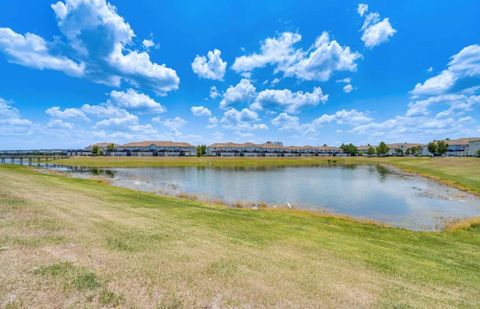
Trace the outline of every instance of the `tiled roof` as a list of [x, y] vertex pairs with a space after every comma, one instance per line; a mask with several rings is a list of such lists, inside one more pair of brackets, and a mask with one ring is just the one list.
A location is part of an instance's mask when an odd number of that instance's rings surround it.
[[443, 140], [445, 142], [449, 145], [451, 146], [454, 145], [466, 145], [470, 143], [471, 141], [480, 140], [480, 138], [476, 137], [478, 138], [461, 138], [457, 139]]
[[216, 148], [240, 148], [251, 147], [260, 146], [250, 142], [248, 142], [240, 144], [238, 143], [227, 142], [225, 143], [215, 143], [207, 147]]
[[183, 142], [162, 141], [143, 141], [141, 142], [133, 142], [122, 145], [122, 147], [148, 147], [152, 145], [159, 147], [194, 147], [191, 144]]
[[92, 147], [97, 146], [101, 148], [106, 148], [110, 145], [113, 144], [116, 148], [118, 145], [118, 144], [106, 142], [98, 142], [100, 143], [96, 143], [89, 146], [86, 148], [94, 148]]
[[387, 144], [387, 146], [391, 149], [401, 148], [403, 146], [405, 148], [410, 148], [420, 146], [422, 146], [422, 144], [414, 143], [394, 143], [390, 144]]
[[336, 147], [324, 146], [283, 146], [278, 144], [272, 143], [256, 144], [248, 142], [241, 144], [229, 142], [225, 143], [215, 143], [209, 146], [209, 148], [239, 148], [256, 147], [266, 149], [277, 149], [300, 150], [308, 150], [308, 149], [312, 150], [316, 149], [323, 150], [336, 150], [340, 149]]

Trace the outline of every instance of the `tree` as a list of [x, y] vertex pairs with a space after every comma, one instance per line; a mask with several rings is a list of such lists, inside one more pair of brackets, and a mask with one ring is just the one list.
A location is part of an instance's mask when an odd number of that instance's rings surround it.
[[405, 154], [407, 155], [418, 156], [421, 152], [422, 147], [420, 146], [416, 146], [408, 148], [407, 147]]
[[480, 150], [477, 150], [476, 152], [476, 156], [480, 158]]
[[369, 146], [367, 150], [367, 154], [371, 156], [375, 155], [376, 151], [374, 147], [370, 146]]
[[196, 147], [196, 151], [197, 157], [200, 157], [205, 155], [206, 153], [206, 145], [200, 145]]
[[437, 144], [434, 142], [430, 142], [427, 146], [429, 152], [433, 155], [435, 155], [437, 152]]
[[94, 156], [98, 156], [102, 154], [102, 150], [101, 149], [98, 145], [94, 145], [92, 148], [92, 153]]
[[346, 153], [352, 156], [356, 156], [354, 155], [358, 154], [358, 148], [354, 145], [351, 143], [349, 144], [342, 144], [340, 147], [344, 153]]
[[440, 155], [442, 155], [446, 153], [448, 149], [448, 144], [443, 141], [438, 141], [436, 147], [437, 145], [437, 153]]
[[420, 156], [422, 152], [422, 146], [415, 146], [417, 147], [413, 147], [414, 151], [415, 152], [411, 154], [414, 154], [416, 156]]
[[385, 156], [389, 151], [390, 150], [388, 146], [382, 141], [377, 148], [377, 152], [380, 156], [381, 155]]
[[115, 144], [112, 143], [107, 146], [107, 151], [109, 152], [113, 152], [117, 149], [116, 148]]
[[399, 156], [403, 156], [403, 150], [400, 148], [396, 148], [395, 151], [398, 157]]

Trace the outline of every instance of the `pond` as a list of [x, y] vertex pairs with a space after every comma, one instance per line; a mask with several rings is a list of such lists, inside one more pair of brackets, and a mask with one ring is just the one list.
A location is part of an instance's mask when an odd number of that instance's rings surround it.
[[93, 174], [108, 178], [113, 185], [162, 194], [176, 195], [185, 193], [195, 195], [204, 200], [221, 200], [229, 204], [241, 203], [247, 205], [263, 203], [273, 206], [317, 210], [365, 219], [370, 219], [391, 225], [416, 230], [437, 230], [442, 228], [446, 222], [480, 215], [480, 199], [457, 189], [442, 185], [425, 178], [404, 173], [377, 165], [332, 165], [325, 166], [246, 168], [161, 167], [149, 168], [82, 169], [51, 165], [47, 167], [71, 173], [78, 177], [85, 177]]

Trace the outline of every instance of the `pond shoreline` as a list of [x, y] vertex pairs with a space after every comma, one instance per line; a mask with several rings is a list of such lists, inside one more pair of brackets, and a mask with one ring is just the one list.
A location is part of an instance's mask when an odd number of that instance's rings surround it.
[[[108, 169], [100, 169], [96, 172], [105, 175], [100, 177], [104, 181], [109, 182], [113, 186], [126, 188], [141, 192], [145, 192], [154, 193], [160, 196], [166, 196], [176, 198], [184, 198], [210, 204], [217, 204], [232, 208], [243, 208], [255, 210], [259, 208], [294, 210], [305, 211], [318, 214], [322, 216], [340, 217], [344, 217], [361, 222], [374, 222], [378, 225], [404, 228], [409, 230], [422, 231], [442, 230], [453, 224], [461, 221], [470, 220], [475, 214], [475, 212], [465, 210], [465, 217], [462, 216], [460, 211], [457, 216], [448, 214], [452, 211], [446, 209], [446, 213], [439, 212], [436, 214], [430, 213], [427, 208], [424, 214], [413, 221], [409, 221], [408, 217], [414, 214], [407, 214], [395, 219], [395, 215], [391, 218], [388, 208], [379, 211], [386, 213], [372, 216], [367, 213], [363, 214], [354, 209], [350, 210], [348, 204], [343, 205], [336, 202], [326, 200], [327, 204], [323, 206], [317, 201], [323, 201], [323, 199], [315, 199], [314, 202], [304, 203], [298, 200], [287, 198], [283, 204], [281, 200], [265, 202], [264, 198], [269, 197], [262, 195], [263, 198], [230, 198], [221, 198], [213, 196], [206, 191], [200, 193], [189, 190], [182, 190], [182, 187], [176, 187], [173, 179], [158, 183], [156, 178], [151, 179], [145, 176], [150, 174], [143, 174], [143, 170], [148, 171], [150, 168], [136, 168], [132, 169], [130, 174], [130, 169]], [[415, 177], [424, 178], [416, 173], [407, 173], [400, 169], [390, 165], [359, 162], [355, 164], [348, 164], [349, 168], [344, 171], [355, 171], [354, 165], [362, 168], [360, 170], [367, 169], [373, 171], [368, 167], [376, 166], [380, 166], [384, 167], [392, 179], [408, 177]], [[443, 194], [437, 196], [435, 191], [423, 193], [423, 189], [413, 186], [412, 188], [419, 190], [418, 194], [435, 200], [445, 200], [447, 204], [458, 199], [463, 199], [463, 196], [456, 197], [455, 191], [448, 193], [443, 198]], [[232, 170], [235, 176], [237, 174], [233, 171], [238, 168], [243, 172], [247, 171], [260, 169], [260, 171], [276, 170], [273, 166], [265, 167], [253, 167], [213, 166], [206, 169], [209, 170]], [[327, 165], [335, 170], [346, 165], [344, 164], [331, 163], [329, 164], [316, 164], [312, 167], [327, 167]], [[203, 166], [196, 166], [200, 171], [195, 172], [202, 175], [209, 172], [203, 170]], [[283, 169], [290, 167], [288, 166], [281, 166], [277, 175], [283, 175]], [[360, 207], [367, 207], [367, 209], [373, 207], [378, 207], [373, 204], [368, 203]], [[308, 170], [308, 166], [301, 166], [309, 172], [304, 175], [308, 175], [316, 172]], [[113, 175], [120, 172], [117, 181], [112, 181]], [[195, 167], [194, 166], [184, 167], [188, 170]], [[336, 209], [336, 205], [342, 205], [340, 209]], [[155, 168], [150, 173], [157, 173]], [[461, 204], [459, 209], [466, 209]], [[428, 177], [425, 181], [431, 181]], [[99, 179], [96, 175], [92, 177]], [[179, 184], [184, 184], [181, 180]], [[396, 206], [390, 205], [389, 208]], [[239, 196], [248, 196], [248, 194], [244, 195]], [[404, 182], [409, 180], [401, 180]], [[442, 186], [445, 184], [437, 184]], [[291, 203], [291, 207], [287, 205]]]

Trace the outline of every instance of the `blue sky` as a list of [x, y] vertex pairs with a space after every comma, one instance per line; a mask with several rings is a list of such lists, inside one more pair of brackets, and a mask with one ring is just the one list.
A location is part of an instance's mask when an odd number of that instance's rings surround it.
[[136, 140], [164, 140], [187, 141], [195, 144], [225, 141], [281, 141], [286, 144], [335, 145], [345, 142], [360, 144], [387, 142], [426, 142], [433, 139], [480, 136], [480, 32], [477, 20], [480, 4], [476, 1], [180, 1], [31, 0], [27, 1], [2, 1], [0, 13], [0, 149], [63, 148], [84, 147], [94, 142], [109, 141], [120, 143]]

